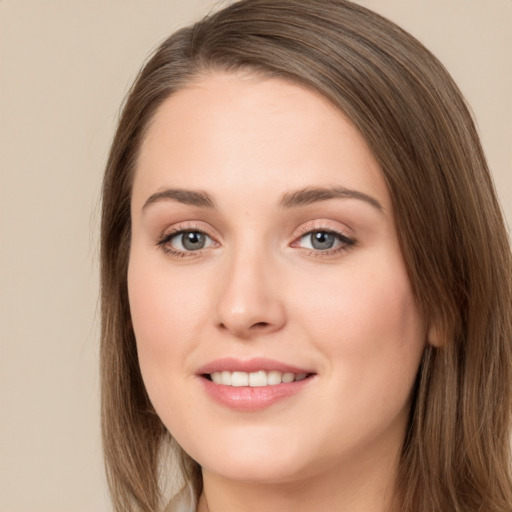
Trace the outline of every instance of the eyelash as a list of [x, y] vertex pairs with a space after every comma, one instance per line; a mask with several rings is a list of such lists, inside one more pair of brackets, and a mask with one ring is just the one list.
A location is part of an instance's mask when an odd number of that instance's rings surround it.
[[321, 233], [333, 235], [340, 243], [340, 246], [333, 248], [324, 250], [314, 249], [306, 249], [308, 252], [308, 256], [319, 258], [328, 258], [340, 254], [349, 250], [355, 246], [358, 242], [353, 238], [348, 236], [342, 232], [331, 228], [322, 227], [321, 225], [306, 225], [300, 229], [300, 234], [291, 245], [293, 246], [305, 237], [314, 233]]
[[[328, 258], [349, 250], [357, 244], [357, 241], [341, 232], [333, 229], [320, 226], [313, 226], [309, 225], [301, 228], [299, 236], [290, 245], [293, 247], [298, 247], [296, 244], [308, 235], [315, 233], [323, 233], [332, 235], [340, 242], [340, 246], [333, 248], [323, 250], [317, 249], [302, 249], [307, 251], [308, 256], [319, 258]], [[163, 234], [157, 241], [157, 246], [163, 250], [165, 254], [175, 258], [190, 258], [201, 255], [204, 249], [185, 251], [174, 249], [170, 243], [175, 237], [188, 233], [198, 233], [207, 237], [215, 243], [213, 239], [205, 230], [198, 226], [178, 226], [170, 231]]]
[[188, 258], [200, 255], [202, 251], [201, 249], [194, 251], [183, 251], [174, 249], [170, 243], [174, 237], [188, 233], [199, 233], [213, 240], [204, 229], [198, 226], [185, 226], [187, 227], [178, 226], [170, 231], [163, 234], [157, 242], [157, 244], [164, 252], [166, 254], [176, 258]]

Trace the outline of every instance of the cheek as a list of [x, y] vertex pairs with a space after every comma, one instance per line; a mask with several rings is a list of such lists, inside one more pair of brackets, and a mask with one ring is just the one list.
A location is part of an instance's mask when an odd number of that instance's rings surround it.
[[[204, 316], [205, 294], [195, 285], [197, 281], [180, 277], [187, 272], [174, 275], [169, 272], [168, 265], [157, 260], [149, 261], [146, 254], [139, 255], [136, 250], [131, 253], [128, 274], [128, 290], [131, 316], [136, 340], [138, 357], [141, 373], [149, 396], [158, 414], [165, 417], [167, 408], [173, 409], [171, 402], [178, 397], [186, 398], [181, 390], [184, 380], [190, 378], [190, 369], [187, 365], [188, 357], [198, 343], [198, 324]], [[169, 389], [180, 390], [170, 394]]]
[[[345, 438], [354, 440], [375, 439], [393, 425], [405, 425], [407, 418], [412, 390], [425, 345], [425, 330], [422, 318], [418, 312], [406, 272], [402, 265], [390, 266], [375, 262], [370, 266], [363, 266], [340, 273], [337, 279], [332, 276], [328, 287], [313, 295], [302, 311], [303, 326], [319, 351], [323, 352], [325, 365], [323, 369], [331, 384], [326, 399], [328, 403], [341, 405], [330, 409], [325, 424], [331, 434], [325, 438], [330, 440], [339, 438], [339, 430], [343, 431]], [[320, 441], [327, 453], [334, 448], [328, 442]], [[339, 446], [344, 447], [344, 441], [340, 441]], [[320, 412], [313, 417], [320, 417]]]
[[141, 351], [148, 349], [162, 353], [179, 347], [182, 342], [193, 336], [193, 332], [196, 322], [191, 320], [200, 318], [200, 312], [204, 307], [204, 295], [194, 282], [176, 278], [162, 265], [157, 262], [150, 264], [135, 253], [131, 254], [128, 272], [128, 290], [131, 316], [138, 345]]
[[304, 311], [303, 318], [309, 319], [319, 333], [323, 334], [325, 338], [332, 338], [332, 332], [336, 333], [335, 339], [352, 341], [356, 350], [363, 344], [381, 344], [379, 340], [383, 338], [392, 338], [396, 344], [408, 344], [411, 338], [415, 339], [418, 332], [423, 332], [423, 323], [418, 311], [405, 267], [400, 257], [392, 252], [388, 254], [384, 251], [380, 254], [370, 253], [367, 258], [362, 258], [353, 265], [348, 265], [335, 272], [330, 272], [324, 276], [317, 276], [305, 283], [304, 290], [295, 294], [302, 303], [301, 307]]
[[195, 398], [190, 395], [189, 383], [193, 372], [189, 360], [190, 355], [198, 346], [200, 323], [204, 317], [205, 297], [204, 290], [198, 289], [196, 280], [187, 278], [185, 271], [174, 276], [169, 270], [169, 266], [148, 258], [147, 254], [138, 255], [136, 250], [131, 253], [128, 274], [128, 289], [131, 317], [136, 340], [138, 358], [141, 374], [149, 397], [158, 415], [169, 430], [180, 432], [184, 421], [177, 421], [175, 411], [190, 410]]
[[[380, 263], [378, 258], [374, 258], [365, 265], [361, 264], [356, 268], [345, 268], [337, 274], [331, 273], [329, 281], [310, 283], [309, 289], [318, 290], [302, 301], [302, 305], [296, 304], [310, 337], [327, 357], [329, 371], [335, 372], [340, 379], [344, 379], [344, 386], [362, 389], [366, 387], [384, 385], [403, 389], [402, 396], [407, 395], [414, 380], [425, 344], [426, 334], [423, 320], [418, 310], [402, 260], [382, 257]], [[296, 293], [296, 297], [307, 295]]]

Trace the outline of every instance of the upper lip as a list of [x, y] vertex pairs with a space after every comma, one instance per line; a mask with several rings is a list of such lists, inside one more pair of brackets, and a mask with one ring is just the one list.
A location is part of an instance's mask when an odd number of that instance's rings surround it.
[[197, 373], [201, 375], [217, 372], [228, 371], [232, 372], [237, 371], [249, 373], [259, 371], [279, 371], [283, 373], [292, 373], [296, 374], [313, 373], [310, 369], [294, 366], [275, 360], [264, 358], [254, 358], [247, 360], [242, 360], [228, 357], [215, 360], [208, 363], [199, 368]]

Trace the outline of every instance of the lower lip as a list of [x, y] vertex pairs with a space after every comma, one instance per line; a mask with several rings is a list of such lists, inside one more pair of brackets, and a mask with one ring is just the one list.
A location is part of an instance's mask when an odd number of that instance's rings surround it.
[[311, 377], [298, 381], [269, 386], [255, 387], [244, 386], [239, 387], [216, 384], [204, 377], [200, 377], [207, 393], [214, 401], [231, 409], [248, 412], [262, 410], [278, 402], [295, 395], [305, 388], [313, 378]]

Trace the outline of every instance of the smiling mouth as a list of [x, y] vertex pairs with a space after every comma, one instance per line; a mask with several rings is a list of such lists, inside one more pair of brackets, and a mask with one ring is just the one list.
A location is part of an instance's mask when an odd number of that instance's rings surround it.
[[243, 412], [254, 412], [263, 410], [277, 403], [304, 392], [317, 377], [317, 373], [303, 367], [291, 365], [267, 358], [255, 358], [248, 360], [242, 360], [230, 358], [216, 360], [200, 368], [197, 374], [207, 394], [213, 401], [234, 411]]
[[210, 374], [203, 374], [203, 377], [219, 385], [237, 387], [262, 387], [273, 386], [301, 381], [310, 377], [314, 374], [308, 373], [300, 373], [284, 372], [273, 370], [270, 371], [260, 370], [255, 372], [229, 371], [214, 372]]

